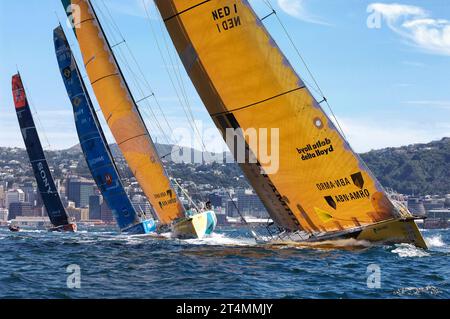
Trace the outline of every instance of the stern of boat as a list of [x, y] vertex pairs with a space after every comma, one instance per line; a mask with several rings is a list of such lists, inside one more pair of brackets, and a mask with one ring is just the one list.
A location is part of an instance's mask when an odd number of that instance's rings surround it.
[[75, 223], [70, 223], [68, 224], [59, 226], [51, 228], [47, 231], [52, 232], [73, 232], [73, 233], [77, 232], [77, 224]]
[[181, 219], [175, 222], [172, 226], [173, 237], [180, 239], [200, 239], [207, 235], [211, 235], [215, 229], [217, 224], [217, 218], [213, 210], [209, 211], [205, 211], [186, 218]]

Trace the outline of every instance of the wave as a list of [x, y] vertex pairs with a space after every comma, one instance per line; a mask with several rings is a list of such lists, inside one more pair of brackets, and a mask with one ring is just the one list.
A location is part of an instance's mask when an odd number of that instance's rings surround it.
[[428, 247], [430, 248], [437, 247], [445, 247], [446, 245], [446, 244], [443, 240], [441, 235], [440, 234], [429, 237], [426, 237], [424, 238]]
[[50, 233], [46, 230], [38, 229], [19, 229], [21, 230], [17, 233]]
[[441, 293], [441, 290], [434, 286], [427, 286], [425, 287], [407, 287], [401, 288], [395, 291], [394, 290], [394, 295], [403, 296], [412, 296], [433, 295], [437, 295]]
[[201, 245], [222, 246], [255, 246], [256, 244], [255, 240], [251, 238], [230, 237], [224, 234], [217, 233], [213, 233], [213, 234], [205, 237], [201, 239], [193, 239], [183, 240], [183, 242], [194, 245]]
[[268, 238], [265, 242], [260, 242], [261, 244], [275, 248], [285, 248], [306, 249], [310, 249], [331, 250], [335, 249], [342, 250], [358, 250], [376, 246], [376, 244], [363, 240], [357, 240], [352, 238], [348, 239], [329, 240], [313, 242], [300, 241], [298, 242], [294, 241], [274, 240], [272, 238]]
[[401, 243], [403, 244], [395, 244], [396, 248], [390, 252], [394, 253], [399, 255], [398, 256], [402, 258], [421, 257], [425, 257], [430, 256], [430, 254], [424, 250], [415, 246], [411, 244]]

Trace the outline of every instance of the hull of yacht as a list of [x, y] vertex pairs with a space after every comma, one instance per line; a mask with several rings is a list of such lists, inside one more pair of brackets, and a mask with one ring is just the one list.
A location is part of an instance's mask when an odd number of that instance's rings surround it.
[[179, 239], [200, 239], [208, 235], [212, 234], [217, 224], [217, 219], [215, 213], [212, 211], [206, 211], [194, 215], [189, 217], [183, 218], [177, 221], [172, 224], [172, 236]]
[[141, 222], [126, 229], [122, 231], [123, 233], [131, 235], [139, 235], [152, 234], [156, 234], [156, 224], [154, 220], [153, 219], [149, 219]]
[[299, 233], [286, 233], [280, 234], [277, 238], [270, 241], [270, 245], [279, 246], [302, 246], [320, 248], [358, 248], [367, 247], [367, 243], [378, 244], [399, 244], [404, 243], [411, 244], [423, 249], [427, 249], [427, 245], [420, 232], [413, 218], [407, 218], [403, 219], [394, 219], [381, 222], [372, 225], [348, 230], [341, 232], [330, 233], [322, 235], [311, 236]]

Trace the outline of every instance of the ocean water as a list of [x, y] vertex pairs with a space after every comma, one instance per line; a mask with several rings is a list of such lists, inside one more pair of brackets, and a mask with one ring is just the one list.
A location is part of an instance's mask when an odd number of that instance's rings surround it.
[[[210, 238], [184, 241], [152, 238], [145, 236], [127, 236], [118, 234], [112, 229], [97, 230], [87, 229], [74, 234], [49, 233], [44, 230], [27, 230], [17, 233], [11, 233], [5, 228], [0, 228], [0, 298], [331, 298], [450, 298], [450, 230], [425, 230], [423, 233], [430, 247], [427, 251], [406, 244], [387, 246], [377, 246], [352, 242], [344, 243], [340, 249], [321, 249], [305, 247], [269, 247], [256, 244], [244, 229], [223, 228]], [[68, 282], [74, 284], [80, 283], [80, 288], [68, 288]]]

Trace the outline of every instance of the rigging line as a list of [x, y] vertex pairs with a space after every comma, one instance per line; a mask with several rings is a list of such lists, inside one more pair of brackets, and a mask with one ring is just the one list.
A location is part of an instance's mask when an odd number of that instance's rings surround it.
[[182, 106], [190, 127], [191, 127], [192, 131], [196, 137], [199, 141], [203, 150], [206, 151], [205, 145], [199, 130], [195, 122], [195, 118], [193, 115], [192, 111], [186, 91], [182, 76], [179, 68], [179, 64], [175, 64], [166, 39], [164, 35], [164, 27], [161, 21], [159, 25], [162, 37], [167, 53], [170, 63], [168, 64], [165, 59], [155, 31], [152, 24], [149, 12], [144, 0], [143, 0], [143, 4], [145, 9], [148, 22], [159, 51], [164, 64], [165, 65], [171, 66], [175, 69], [174, 76], [181, 92], [182, 99], [173, 80], [170, 72], [166, 69], [168, 75], [179, 101]]
[[274, 9], [270, 2], [270, 0], [264, 0], [269, 7], [274, 11], [275, 11], [275, 16], [278, 22], [279, 23], [296, 53], [299, 57], [304, 65], [308, 73], [317, 87], [318, 91], [324, 100], [328, 107], [335, 121], [339, 128], [340, 132], [347, 143], [347, 139], [343, 130], [337, 118], [334, 113], [330, 104], [326, 98], [322, 90], [312, 72], [299, 50], [289, 32], [279, 16]]
[[[186, 88], [184, 84], [183, 77], [180, 70], [179, 63], [176, 63], [177, 59], [172, 56], [172, 53], [164, 32], [164, 26], [162, 22], [160, 20], [159, 25], [159, 27], [165, 48], [170, 61], [170, 65], [174, 71], [175, 77], [178, 83], [179, 88], [181, 92], [182, 97], [184, 98], [184, 102], [186, 103], [187, 111], [191, 110], [189, 99], [186, 92]], [[191, 120], [195, 121], [193, 116], [191, 111], [188, 116], [191, 115]]]
[[[153, 118], [154, 122], [154, 124], [161, 133], [164, 139], [165, 137], [166, 141], [166, 142], [170, 142], [170, 140], [167, 135], [166, 135], [164, 130], [160, 124], [152, 108], [149, 106], [148, 101], [143, 100], [148, 107], [143, 109], [144, 114], [150, 119]], [[128, 63], [125, 62], [124, 65], [128, 72], [134, 76], [131, 77], [136, 87], [137, 87], [141, 94], [143, 94], [143, 93], [137, 82], [137, 80], [134, 73]], [[119, 52], [119, 55], [122, 59], [122, 63], [124, 58], [122, 52]], [[136, 107], [140, 109], [138, 105], [136, 103]], [[147, 108], [148, 110], [150, 112], [147, 112]], [[151, 116], [148, 115], [151, 114]]]
[[[126, 45], [130, 55], [131, 55], [145, 82], [152, 92], [153, 93], [146, 98], [139, 100], [136, 104], [141, 102], [141, 101], [145, 100], [149, 97], [153, 97], [160, 111], [169, 130], [173, 132], [173, 130], [166, 117], [164, 112], [162, 110], [160, 103], [147, 80], [140, 67], [132, 52], [128, 46]], [[171, 138], [168, 137], [164, 130], [159, 124], [159, 122], [150, 105], [147, 100], [145, 104], [152, 114], [162, 135], [165, 139], [167, 144], [176, 144], [173, 142], [171, 142]], [[120, 52], [123, 63], [124, 60], [127, 65], [127, 69], [134, 77], [133, 79], [137, 88], [138, 88], [143, 97], [144, 93], [141, 87], [137, 81], [138, 76], [132, 70], [127, 61], [123, 52], [121, 50]], [[121, 34], [120, 30], [116, 24], [117, 32]], [[106, 8], [112, 20], [114, 21], [107, 7]], [[148, 113], [144, 111], [148, 119]], [[179, 146], [175, 145], [179, 148]]]
[[[143, 90], [137, 80], [139, 77], [134, 73], [126, 59], [124, 54], [119, 47], [119, 52], [122, 58], [122, 62], [124, 60], [128, 71], [134, 76], [133, 80], [136, 86], [142, 94], [144, 96]], [[134, 62], [141, 74], [144, 81], [150, 89], [152, 91], [151, 87], [142, 71], [129, 46], [125, 43], [130, 55], [134, 61]], [[117, 33], [124, 39], [123, 35], [114, 20], [108, 8], [103, 1], [102, 1], [105, 8], [110, 18], [111, 22], [113, 28], [115, 28]], [[170, 144], [170, 140], [167, 136], [162, 128], [159, 124], [159, 122], [156, 118], [156, 116], [151, 108], [148, 103], [148, 100], [146, 104], [154, 117], [158, 127], [161, 132], [163, 136], [167, 141], [168, 144]], [[160, 104], [155, 95], [154, 97], [155, 101], [159, 108], [160, 112], [163, 116], [167, 126], [172, 132], [173, 130], [168, 122], [164, 112], [163, 112]]]
[[[127, 70], [130, 74], [133, 82], [136, 87], [142, 95], [146, 95], [145, 94], [138, 81], [138, 77], [133, 70], [124, 53], [120, 47], [117, 51], [116, 51], [122, 62], [125, 66]], [[170, 140], [165, 133], [152, 108], [147, 104], [146, 104], [151, 113], [153, 117], [157, 127], [161, 132], [163, 136], [167, 141], [169, 143]], [[108, 19], [105, 19], [106, 23], [105, 25], [109, 30], [112, 35], [113, 39], [117, 42], [115, 38], [114, 31], [113, 32], [114, 27], [111, 27]], [[106, 17], [103, 11], [100, 7], [98, 10], [103, 17]], [[122, 35], [120, 31], [116, 25], [117, 32]], [[152, 117], [149, 117], [147, 112], [145, 112], [149, 120]], [[133, 56], [131, 50], [128, 48], [131, 56]], [[113, 21], [112, 15], [109, 14], [111, 20]], [[109, 9], [105, 5], [107, 11]], [[110, 24], [112, 25], [115, 23], [113, 22]], [[135, 106], [139, 108], [138, 105]]]
[[155, 94], [152, 94], [148, 95], [136, 101], [136, 104], [138, 104], [144, 101], [145, 100], [146, 100], [154, 95]]
[[[134, 107], [136, 107], [136, 111], [139, 113], [139, 117], [143, 123], [144, 127], [148, 134], [149, 134], [147, 127], [145, 125], [144, 120], [137, 106]], [[119, 69], [120, 70], [119, 62], [116, 56], [112, 51], [111, 53], [114, 59], [117, 64], [117, 66]], [[128, 89], [130, 96], [132, 93], [127, 85], [125, 81], [125, 85], [127, 86], [127, 91]], [[99, 12], [100, 10], [102, 14], [104, 17], [104, 15], [101, 9], [99, 7]], [[129, 67], [128, 63], [125, 64], [127, 65], [125, 66]], [[109, 27], [108, 23], [106, 26]], [[113, 38], [115, 38], [114, 35], [113, 33]], [[106, 120], [109, 121], [109, 118]], [[126, 59], [124, 60], [127, 62]], [[119, 51], [120, 53], [122, 52], [120, 51]], [[134, 77], [133, 80], [135, 80]], [[130, 97], [133, 98], [133, 96]], [[133, 101], [134, 103], [134, 98]]]
[[[180, 93], [176, 86], [173, 78], [171, 73], [166, 68], [166, 72], [177, 97], [179, 102], [181, 105], [188, 121], [188, 123], [195, 136], [197, 130], [198, 135], [198, 128], [196, 131], [194, 125], [195, 125], [195, 121], [190, 120], [186, 107], [184, 103], [189, 104], [188, 100], [185, 94], [181, 93], [184, 98], [180, 97]], [[157, 46], [159, 52], [163, 62], [164, 66], [176, 66], [173, 64], [170, 52], [168, 49], [167, 43], [165, 43], [166, 49], [168, 52], [168, 56], [170, 60], [170, 64], [168, 64], [166, 60], [155, 30], [151, 22], [151, 18], [145, 0], [143, 0], [143, 3], [150, 29]], [[179, 79], [177, 77], [177, 73], [175, 73], [175, 77], [177, 80], [179, 85], [181, 86]], [[164, 156], [167, 156], [173, 154], [172, 152]], [[203, 148], [205, 149], [203, 143], [201, 143]], [[201, 138], [199, 140], [203, 142]], [[163, 37], [164, 41], [166, 39]]]
[[178, 187], [191, 203], [197, 210], [198, 212], [202, 212], [201, 211], [190, 196], [189, 195], [187, 191], [179, 184], [176, 178], [171, 178], [171, 181], [174, 181], [175, 185], [178, 186]]
[[[76, 67], [76, 72], [80, 78], [83, 89], [83, 93], [84, 93], [88, 101], [92, 107], [91, 111], [97, 126], [99, 130], [100, 135], [101, 135], [100, 139], [104, 140], [105, 145], [108, 153], [111, 158], [112, 162], [112, 166], [116, 169], [118, 175], [123, 183], [123, 175], [116, 164], [116, 160], [112, 153], [111, 149], [105, 134], [104, 133], [100, 120], [97, 114], [102, 111], [100, 109], [96, 110], [94, 104], [94, 103], [90, 97], [90, 94], [84, 80], [89, 78], [86, 73], [83, 77], [82, 71], [79, 66], [85, 64], [80, 62], [75, 53], [73, 49], [74, 46], [73, 43], [70, 43], [65, 32], [64, 33], [70, 50], [71, 58], [74, 59]], [[84, 144], [81, 141], [80, 144]], [[60, 25], [62, 29], [62, 25], [60, 24]], [[80, 136], [80, 141], [82, 138]], [[81, 57], [81, 61], [83, 60]]]
[[[316, 93], [322, 98], [322, 94], [320, 92], [315, 86], [311, 84], [305, 79], [301, 79], [311, 91], [313, 91]], [[272, 8], [267, 2], [268, 1], [264, 1], [264, 2], [268, 7], [271, 11], [270, 13], [259, 19], [261, 22], [268, 18], [269, 17], [275, 14], [277, 14], [277, 11]]]
[[[78, 57], [76, 57], [73, 49], [74, 45], [67, 37], [67, 36], [66, 32], [65, 32], [60, 19], [59, 18], [58, 14], [55, 10], [55, 14], [57, 18], [59, 26], [62, 30], [64, 34], [66, 40], [70, 49], [72, 58], [74, 59], [76, 64], [80, 65], [84, 65], [84, 63], [80, 64], [79, 61]], [[88, 77], [85, 75], [81, 74], [81, 71], [79, 70], [80, 75], [83, 79]]]
[[192, 121], [192, 125], [194, 134], [196, 134], [199, 141], [204, 151], [206, 151], [206, 147], [203, 140], [202, 136], [195, 122], [195, 117], [192, 111], [191, 103], [189, 102], [189, 98], [186, 91], [186, 87], [184, 83], [183, 76], [180, 70], [180, 64], [174, 62], [179, 60], [177, 58], [173, 58], [170, 50], [168, 42], [164, 33], [164, 27], [161, 20], [159, 24], [161, 33], [166, 50], [169, 57], [170, 63], [174, 68], [175, 77], [177, 81], [180, 88], [181, 94], [185, 101], [186, 109], [185, 113], [187, 113], [186, 115], [187, 119]]
[[[170, 139], [161, 125], [155, 113], [148, 100], [143, 99], [142, 102], [144, 102], [145, 106], [147, 106], [147, 108], [143, 108], [142, 110], [146, 116], [157, 128], [160, 132], [167, 143], [170, 143]], [[140, 87], [136, 78], [136, 75], [127, 62], [124, 63], [128, 72], [133, 75], [132, 80], [137, 88], [141, 95], [144, 95], [144, 93], [141, 87]], [[122, 59], [122, 62], [124, 59], [123, 52], [118, 53]], [[142, 109], [137, 104], [136, 102], [136, 106], [140, 109]], [[150, 114], [151, 116], [148, 115]]]
[[167, 119], [166, 115], [163, 111], [158, 99], [157, 98], [152, 87], [148, 81], [137, 60], [132, 52], [131, 48], [127, 44], [123, 34], [115, 21], [109, 9], [106, 5], [104, 1], [105, 0], [101, 0], [111, 21], [112, 26], [114, 27], [122, 39], [122, 42], [126, 44], [125, 45], [131, 57], [141, 76], [143, 81], [147, 87], [151, 92], [151, 96], [152, 95], [159, 110], [162, 115], [166, 125], [169, 129], [170, 131], [174, 131], [173, 130]]
[[256, 240], [254, 241], [258, 241], [259, 239], [257, 235], [253, 229], [242, 214], [239, 209], [237, 204], [236, 203], [233, 199], [230, 193], [227, 190], [227, 193], [230, 199], [237, 211], [240, 217], [242, 222], [246, 225], [254, 239]]
[[[175, 72], [175, 78], [176, 78], [181, 91], [181, 93], [185, 101], [186, 105], [186, 111], [184, 111], [188, 120], [192, 124], [190, 125], [198, 139], [204, 152], [207, 152], [205, 144], [201, 134], [195, 122], [195, 118], [193, 114], [189, 99], [187, 95], [186, 90], [181, 72], [179, 67], [179, 63], [174, 64], [174, 59], [177, 61], [176, 58], [172, 58], [169, 47], [168, 42], [165, 36], [163, 23], [160, 20], [159, 24], [161, 33], [166, 50], [170, 61], [170, 65], [176, 67]], [[147, 15], [148, 19], [151, 24], [150, 19], [148, 14]], [[169, 75], [171, 73], [168, 71]]]
[[47, 145], [46, 146], [49, 150], [53, 149], [51, 144], [48, 138], [45, 128], [42, 123], [38, 112], [36, 107], [34, 105], [34, 100], [33, 102], [31, 91], [27, 86], [23, 80], [24, 79], [21, 79], [29, 106], [32, 112], [34, 118], [36, 118], [38, 123], [37, 124], [39, 131], [41, 131], [44, 136], [45, 141]]

